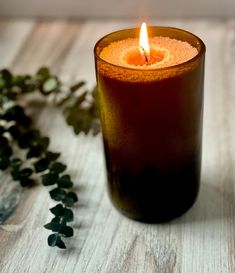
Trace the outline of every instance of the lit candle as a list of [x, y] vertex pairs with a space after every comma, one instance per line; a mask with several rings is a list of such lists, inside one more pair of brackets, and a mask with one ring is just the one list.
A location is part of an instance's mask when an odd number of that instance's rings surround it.
[[130, 217], [141, 221], [158, 222], [170, 220], [184, 213], [194, 202], [198, 193], [199, 187], [201, 159], [201, 135], [202, 127], [204, 62], [205, 46], [199, 38], [188, 32], [174, 28], [156, 27], [149, 27], [150, 38], [147, 34], [147, 30], [143, 24], [140, 37], [140, 42], [136, 34], [137, 29], [124, 30], [112, 33], [104, 37], [95, 46], [96, 68], [104, 143], [108, 180], [108, 189], [112, 203], [124, 214]]
[[152, 69], [168, 67], [179, 64], [185, 62], [194, 57], [198, 54], [198, 50], [187, 42], [163, 36], [158, 37], [154, 37], [149, 39], [147, 35], [147, 28], [144, 22], [141, 27], [139, 39], [137, 38], [130, 38], [111, 43], [110, 45], [103, 49], [104, 50], [100, 53], [100, 57], [105, 60], [114, 64], [130, 68]]

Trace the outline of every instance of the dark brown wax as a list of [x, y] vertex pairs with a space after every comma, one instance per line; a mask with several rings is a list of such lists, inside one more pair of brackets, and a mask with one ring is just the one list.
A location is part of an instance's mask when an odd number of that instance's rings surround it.
[[199, 55], [192, 61], [180, 66], [153, 71], [137, 71], [130, 69], [113, 66], [99, 59], [96, 64], [103, 134], [108, 181], [108, 189], [111, 201], [118, 210], [129, 217], [137, 220], [149, 222], [162, 222], [170, 220], [180, 215], [193, 205], [198, 193], [200, 177], [201, 157], [203, 98], [203, 81], [204, 55], [200, 53], [203, 45], [194, 43], [199, 47]]

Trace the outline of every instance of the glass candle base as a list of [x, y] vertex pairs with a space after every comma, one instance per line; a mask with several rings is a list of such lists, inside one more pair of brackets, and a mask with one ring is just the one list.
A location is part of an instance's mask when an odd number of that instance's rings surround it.
[[128, 217], [142, 222], [159, 223], [169, 221], [181, 215], [191, 207], [196, 199], [199, 190], [200, 168], [199, 170], [200, 162], [196, 155], [195, 157], [178, 167], [169, 169], [158, 169], [149, 165], [147, 165], [135, 175], [129, 173], [128, 169], [120, 169], [118, 172], [114, 173], [108, 167], [108, 189], [110, 198], [113, 204], [120, 212]]
[[125, 30], [107, 35], [98, 42], [95, 48], [96, 68], [101, 114], [102, 127], [108, 180], [108, 189], [111, 200], [115, 207], [125, 215], [133, 219], [146, 222], [166, 222], [182, 214], [192, 206], [198, 194], [200, 177], [201, 161], [203, 98], [204, 59], [205, 47], [201, 40], [192, 34], [178, 29], [159, 27], [149, 27], [151, 36], [165, 36], [176, 39], [186, 41], [198, 49], [198, 54], [188, 62], [165, 68], [148, 70], [134, 69], [114, 65], [100, 58], [99, 55], [103, 48], [116, 41], [137, 36], [137, 29]]

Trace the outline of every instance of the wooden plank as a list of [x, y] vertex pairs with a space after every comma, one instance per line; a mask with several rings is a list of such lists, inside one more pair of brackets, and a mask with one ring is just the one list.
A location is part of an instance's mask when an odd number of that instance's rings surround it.
[[[235, 82], [235, 21], [203, 20], [153, 20], [152, 24], [170, 25], [183, 28], [198, 34], [205, 42], [207, 46], [206, 76], [205, 83], [205, 106], [202, 181], [201, 191], [198, 200], [192, 209], [182, 217], [164, 225], [147, 225], [132, 221], [122, 216], [111, 206], [106, 193], [102, 145], [100, 136], [95, 137], [82, 135], [75, 137], [71, 129], [67, 126], [58, 110], [52, 107], [46, 107], [45, 102], [34, 97], [27, 101], [29, 109], [43, 133], [50, 136], [52, 140], [51, 149], [61, 151], [63, 155], [62, 159], [69, 165], [68, 171], [72, 174], [80, 200], [75, 210], [75, 237], [67, 242], [69, 250], [65, 251], [49, 248], [46, 244], [47, 231], [41, 227], [51, 218], [48, 208], [54, 203], [48, 197], [47, 190], [38, 186], [21, 193], [14, 213], [0, 228], [0, 271], [4, 273], [23, 272], [43, 272], [116, 273], [121, 272], [136, 273], [200, 273], [232, 273], [235, 269], [234, 228], [235, 206], [234, 202], [235, 162], [235, 122], [235, 98], [234, 94]], [[23, 36], [24, 28], [17, 31], [24, 39], [16, 41], [14, 45], [18, 50], [13, 50], [5, 64], [10, 66], [18, 72], [32, 72], [43, 64], [50, 65], [54, 71], [67, 80], [86, 79], [91, 87], [95, 82], [94, 64], [92, 52], [95, 42], [104, 34], [122, 28], [133, 26], [137, 22], [120, 20], [104, 21], [75, 22], [63, 21], [39, 22], [34, 26], [30, 35]], [[10, 182], [9, 177], [4, 174], [1, 178], [0, 196]], [[10, 22], [6, 22], [4, 28], [5, 33]], [[11, 52], [6, 46], [1, 52]]]
[[4, 20], [0, 20], [0, 67], [9, 66], [14, 58], [16, 53], [19, 49], [26, 38], [27, 36], [30, 32], [33, 26], [33, 21], [31, 20], [12, 20], [7, 22]]
[[34, 16], [52, 18], [78, 17], [103, 18], [148, 18], [163, 18], [167, 17], [180, 18], [185, 18], [196, 17], [200, 18], [205, 17], [211, 17], [215, 16], [224, 17], [229, 16], [233, 17], [235, 14], [235, 4], [233, 0], [226, 0], [222, 1], [218, 0], [212, 0], [202, 1], [204, 0], [193, 1], [181, 0], [180, 2], [167, 0], [160, 3], [156, 1], [145, 1], [144, 3], [140, 0], [131, 1], [120, 2], [113, 0], [105, 1], [107, 0], [89, 0], [83, 1], [69, 0], [71, 1], [62, 0], [58, 1], [54, 0], [29, 1], [25, 0], [9, 0], [1, 2], [0, 16], [17, 16], [30, 17]]

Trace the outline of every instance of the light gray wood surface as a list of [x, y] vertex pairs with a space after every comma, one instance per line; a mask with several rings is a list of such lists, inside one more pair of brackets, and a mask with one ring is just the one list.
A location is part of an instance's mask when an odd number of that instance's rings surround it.
[[[37, 186], [29, 190], [23, 190], [13, 182], [7, 174], [0, 173], [0, 257], [0, 273], [38, 273], [99, 273], [231, 273], [235, 271], [235, 138], [235, 20], [222, 21], [218, 20], [152, 20], [151, 24], [169, 25], [186, 29], [200, 36], [207, 46], [206, 65], [203, 157], [201, 187], [199, 198], [191, 210], [183, 216], [170, 223], [159, 225], [148, 225], [132, 221], [122, 216], [111, 206], [106, 193], [102, 142], [100, 136], [95, 137], [75, 136], [70, 128], [66, 125], [60, 112], [55, 108], [46, 106], [44, 102], [36, 98], [29, 103], [29, 109], [43, 133], [52, 138], [51, 149], [62, 152], [62, 160], [66, 163], [74, 181], [80, 200], [75, 209], [75, 236], [67, 241], [68, 251], [49, 248], [46, 242], [48, 231], [42, 227], [51, 217], [48, 209], [53, 205], [45, 188]], [[122, 28], [135, 26], [137, 22], [120, 20], [112, 21], [53, 21], [47, 22], [0, 20], [0, 67], [9, 67], [20, 73], [33, 72], [41, 65], [48, 65], [65, 80], [72, 81], [79, 79], [86, 79], [92, 87], [95, 83], [93, 56], [93, 47], [98, 38], [107, 33]]]
[[168, 0], [161, 1], [151, 0], [127, 0], [123, 1], [113, 0], [56, 0], [39, 0], [41, 1], [33, 0], [0, 0], [0, 16], [37, 16], [41, 17], [43, 16], [53, 18], [70, 17], [70, 18], [79, 16], [82, 17], [90, 17], [111, 18], [115, 17], [128, 18], [141, 18], [141, 20], [145, 20], [145, 18], [160, 18], [171, 17], [188, 18], [193, 16], [196, 17], [213, 17], [217, 16], [222, 17], [235, 16], [235, 0], [180, 0], [176, 1]]

